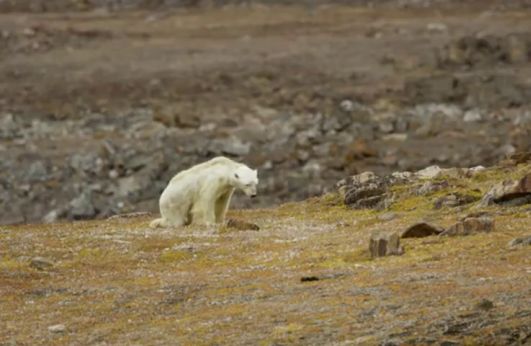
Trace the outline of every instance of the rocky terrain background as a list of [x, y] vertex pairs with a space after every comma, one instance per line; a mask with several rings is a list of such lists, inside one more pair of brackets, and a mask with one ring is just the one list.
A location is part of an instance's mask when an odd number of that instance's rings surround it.
[[339, 179], [367, 170], [382, 174], [397, 171], [414, 171], [434, 164], [444, 167], [489, 166], [508, 156], [531, 149], [531, 14], [526, 1], [481, 2], [413, 1], [321, 5], [318, 1], [310, 12], [305, 6], [241, 6], [188, 8], [179, 2], [139, 2], [127, 11], [99, 2], [46, 1], [46, 8], [31, 7], [29, 2], [0, 1], [0, 118], [0, 220], [1, 224], [101, 217], [135, 211], [157, 211], [157, 198], [171, 176], [180, 170], [220, 154], [245, 162], [261, 171], [260, 199], [251, 202], [237, 195], [234, 207], [263, 207], [331, 192]]

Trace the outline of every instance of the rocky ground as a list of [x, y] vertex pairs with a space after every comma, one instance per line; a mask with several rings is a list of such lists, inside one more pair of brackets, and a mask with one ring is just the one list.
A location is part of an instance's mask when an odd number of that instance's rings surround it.
[[[0, 17], [0, 222], [6, 224], [101, 217], [132, 211], [157, 211], [157, 197], [173, 174], [186, 167], [218, 155], [226, 155], [258, 168], [261, 176], [260, 199], [251, 203], [237, 195], [234, 207], [262, 207], [318, 195], [331, 190], [337, 179], [369, 169], [377, 173], [418, 169], [431, 165], [467, 167], [480, 164], [489, 165], [515, 152], [531, 148], [531, 14], [523, 2], [446, 2], [442, 1], [362, 6], [318, 5], [311, 11], [304, 7], [229, 6], [220, 8], [192, 9], [170, 6], [153, 10], [117, 11], [96, 6], [85, 12], [12, 12], [10, 7]], [[21, 2], [1, 2], [5, 6]]]
[[[151, 230], [147, 226], [153, 216], [134, 216], [95, 221], [0, 227], [0, 345], [169, 345], [528, 345], [531, 340], [531, 165], [529, 156], [516, 157], [494, 168], [450, 169], [430, 167], [417, 172], [396, 172], [391, 175], [362, 174], [339, 181], [338, 192], [274, 208], [230, 212], [231, 223], [219, 229], [195, 227]], [[376, 238], [385, 248], [393, 238], [399, 252], [368, 250]], [[380, 202], [360, 205], [375, 198]]]

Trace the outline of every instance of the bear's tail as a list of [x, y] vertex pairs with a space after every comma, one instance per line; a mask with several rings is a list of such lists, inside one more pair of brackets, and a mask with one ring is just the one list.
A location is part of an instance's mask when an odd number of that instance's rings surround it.
[[159, 218], [154, 220], [148, 225], [152, 228], [165, 227], [166, 227], [166, 222], [164, 218]]

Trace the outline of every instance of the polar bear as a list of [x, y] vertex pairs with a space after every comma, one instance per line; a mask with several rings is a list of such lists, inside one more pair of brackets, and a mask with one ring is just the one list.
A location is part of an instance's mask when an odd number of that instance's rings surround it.
[[224, 157], [217, 157], [192, 167], [179, 173], [173, 177], [161, 195], [159, 203], [161, 218], [153, 220], [150, 224], [151, 228], [159, 227], [180, 226], [192, 224], [210, 225], [223, 223], [233, 192], [237, 189], [242, 190], [248, 197], [255, 197], [257, 193], [258, 178], [257, 171], [252, 169], [247, 166]]

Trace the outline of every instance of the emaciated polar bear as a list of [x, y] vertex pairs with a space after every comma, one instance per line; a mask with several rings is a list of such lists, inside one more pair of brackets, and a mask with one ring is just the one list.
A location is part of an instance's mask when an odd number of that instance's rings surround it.
[[223, 222], [233, 193], [237, 189], [242, 190], [247, 196], [256, 197], [258, 180], [256, 171], [243, 164], [236, 162], [225, 157], [217, 157], [192, 167], [179, 173], [173, 177], [161, 195], [159, 202], [161, 217], [151, 222], [149, 226], [154, 227], [181, 226], [191, 224], [211, 225]]

